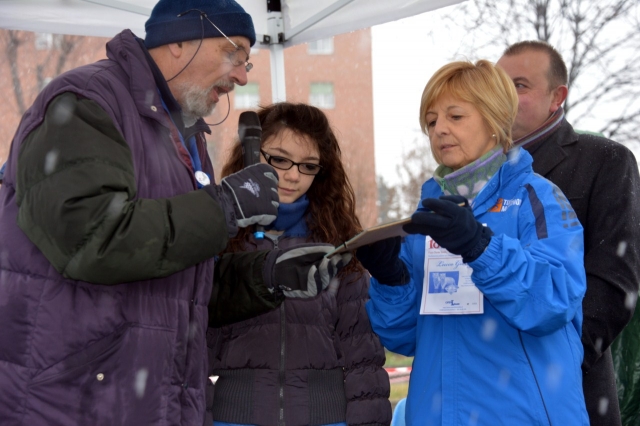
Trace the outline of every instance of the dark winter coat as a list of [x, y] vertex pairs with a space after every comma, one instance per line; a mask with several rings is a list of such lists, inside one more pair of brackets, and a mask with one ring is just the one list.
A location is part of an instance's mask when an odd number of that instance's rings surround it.
[[[210, 347], [210, 374], [218, 376], [213, 401], [213, 419], [229, 423], [294, 426], [346, 422], [350, 425], [389, 425], [391, 418], [388, 375], [384, 369], [385, 355], [378, 338], [373, 332], [365, 308], [365, 303], [368, 299], [368, 274], [357, 278], [352, 274], [343, 278], [336, 292], [331, 286], [317, 297], [309, 299], [286, 299], [280, 308], [255, 318], [219, 328], [210, 328], [206, 338]], [[277, 247], [284, 248], [305, 242], [304, 238], [283, 236], [276, 240]], [[248, 245], [247, 250], [261, 250], [273, 248], [273, 243], [268, 237]]]
[[[229, 236], [228, 219], [217, 200], [197, 187], [189, 161], [177, 135], [177, 129], [164, 111], [149, 63], [138, 41], [128, 29], [107, 43], [107, 60], [70, 71], [51, 81], [24, 116], [13, 142], [0, 195], [0, 418], [2, 425], [202, 425], [205, 403], [207, 306], [213, 282], [213, 255], [224, 248]], [[213, 173], [201, 132], [197, 136], [204, 172]]]
[[619, 408], [610, 345], [630, 320], [633, 314], [640, 278], [640, 179], [636, 160], [630, 150], [620, 144], [604, 138], [588, 134], [577, 134], [565, 119], [557, 130], [546, 139], [528, 148], [534, 159], [533, 167], [535, 171], [558, 185], [570, 202], [584, 228], [585, 267], [587, 275], [587, 289], [583, 304], [584, 320], [582, 330], [582, 342], [584, 347], [583, 376], [583, 387], [591, 425], [614, 426], [620, 424]]

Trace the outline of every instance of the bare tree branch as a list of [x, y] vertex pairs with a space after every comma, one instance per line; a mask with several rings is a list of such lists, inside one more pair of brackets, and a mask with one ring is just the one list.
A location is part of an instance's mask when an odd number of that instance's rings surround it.
[[611, 138], [615, 135], [620, 143], [631, 144], [640, 139], [640, 129], [637, 125], [640, 102], [640, 28], [638, 21], [640, 4], [634, 0], [473, 0], [456, 7], [447, 19], [466, 35], [459, 51], [474, 59], [487, 58], [495, 61], [500, 57], [504, 48], [515, 42], [530, 39], [543, 40], [555, 46], [562, 53], [568, 68], [570, 92], [564, 106], [568, 119], [575, 125], [586, 126], [592, 130], [598, 129]]
[[[568, 119], [576, 128], [599, 132], [640, 152], [640, 22], [640, 4], [634, 0], [470, 0], [453, 8], [451, 13], [443, 18], [452, 30], [463, 34], [461, 45], [450, 59], [461, 54], [473, 60], [482, 58], [497, 61], [506, 47], [515, 42], [534, 39], [545, 41], [556, 47], [563, 56], [568, 68], [570, 92], [564, 106]], [[403, 217], [412, 212], [417, 205], [421, 184], [433, 174], [435, 164], [422, 164], [417, 159], [431, 158], [426, 141], [416, 140], [414, 149], [403, 155], [404, 163], [396, 169], [401, 183], [394, 188], [387, 188], [388, 206], [380, 205], [380, 212], [386, 207], [393, 218]]]
[[55, 70], [55, 75], [61, 74], [64, 69], [69, 58], [73, 51], [79, 50], [83, 43], [86, 38], [79, 36], [65, 35], [61, 37], [60, 42], [59, 54]]
[[18, 53], [20, 47], [23, 41], [20, 36], [20, 32], [12, 30], [8, 30], [6, 33], [5, 42], [5, 54], [10, 65], [11, 76], [14, 89], [14, 94], [19, 114], [22, 115], [26, 110], [24, 98], [23, 87], [20, 78], [19, 70]]
[[401, 164], [395, 167], [400, 183], [394, 187], [389, 186], [382, 178], [378, 177], [379, 217], [382, 222], [407, 217], [414, 212], [420, 199], [421, 187], [424, 182], [433, 175], [437, 165], [432, 156], [428, 140], [424, 136], [415, 137], [411, 150], [402, 153]]

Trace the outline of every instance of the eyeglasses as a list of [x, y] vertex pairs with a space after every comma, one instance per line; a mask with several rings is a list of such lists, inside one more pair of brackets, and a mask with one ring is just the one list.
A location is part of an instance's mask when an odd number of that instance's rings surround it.
[[224, 38], [232, 44], [235, 49], [234, 51], [228, 53], [229, 59], [233, 66], [237, 67], [244, 64], [247, 74], [253, 68], [253, 64], [249, 62], [250, 56], [243, 47], [239, 46], [234, 42], [215, 25], [208, 17], [206, 13], [198, 9], [191, 9], [176, 15], [179, 17], [194, 11], [200, 13], [202, 28], [202, 39], [204, 39], [204, 27], [203, 18], [207, 20]]
[[262, 150], [259, 150], [265, 158], [268, 164], [269, 164], [275, 168], [282, 170], [287, 170], [291, 169], [294, 165], [298, 167], [298, 171], [302, 174], [307, 175], [315, 175], [319, 174], [322, 170], [322, 166], [318, 164], [308, 163], [297, 163], [287, 158], [279, 156], [273, 156], [268, 154]]

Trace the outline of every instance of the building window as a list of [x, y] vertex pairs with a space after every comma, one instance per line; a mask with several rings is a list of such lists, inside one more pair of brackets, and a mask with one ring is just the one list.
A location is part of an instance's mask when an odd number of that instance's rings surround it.
[[258, 107], [260, 102], [259, 87], [259, 83], [248, 83], [244, 86], [238, 86], [237, 84], [234, 90], [235, 94], [234, 109], [254, 109]]
[[317, 82], [315, 83], [311, 83], [310, 90], [310, 95], [309, 100], [310, 104], [319, 108], [329, 109], [333, 109], [335, 105], [334, 87], [333, 83], [325, 82]]
[[35, 38], [34, 42], [36, 50], [48, 50], [52, 48], [53, 44], [53, 34], [49, 33], [35, 33]]
[[333, 38], [325, 38], [327, 39], [322, 39], [314, 41], [308, 43], [308, 54], [313, 55], [330, 55], [334, 53], [334, 49]]

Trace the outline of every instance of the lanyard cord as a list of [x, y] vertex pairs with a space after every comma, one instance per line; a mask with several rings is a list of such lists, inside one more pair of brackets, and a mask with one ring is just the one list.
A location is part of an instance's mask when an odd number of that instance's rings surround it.
[[[192, 167], [196, 178], [197, 187], [201, 188], [209, 183], [203, 183], [211, 179], [208, 175], [202, 171], [202, 165], [197, 147], [196, 136], [191, 136], [188, 140], [188, 144], [185, 140], [181, 132], [178, 129], [178, 133], [181, 143], [187, 152], [190, 158]], [[171, 116], [165, 103], [161, 97], [161, 100], [163, 107], [168, 114], [172, 122], [177, 130], [177, 127]], [[205, 175], [207, 179], [202, 183], [201, 181], [200, 175]]]

